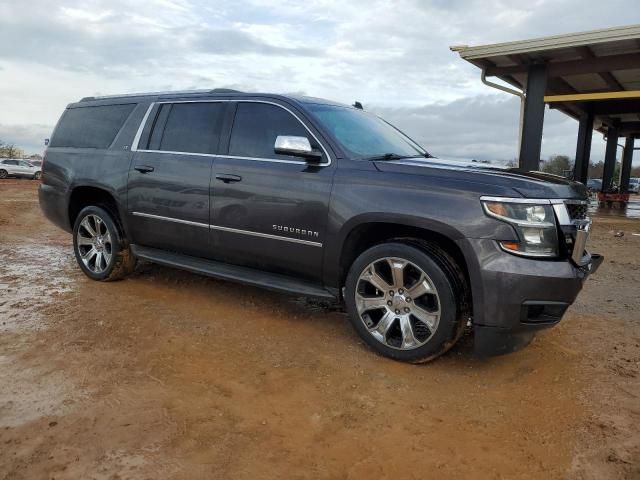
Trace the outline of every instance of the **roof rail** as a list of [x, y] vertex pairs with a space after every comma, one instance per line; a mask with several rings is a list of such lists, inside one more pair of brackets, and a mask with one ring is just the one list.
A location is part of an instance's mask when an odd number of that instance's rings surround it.
[[148, 92], [110, 95], [96, 96], [90, 96], [82, 98], [80, 102], [104, 99], [117, 98], [126, 98], [146, 96], [156, 96], [179, 95], [192, 94], [215, 93], [243, 93], [237, 90], [225, 88], [216, 88], [214, 89], [204, 89], [184, 90], [164, 91]]

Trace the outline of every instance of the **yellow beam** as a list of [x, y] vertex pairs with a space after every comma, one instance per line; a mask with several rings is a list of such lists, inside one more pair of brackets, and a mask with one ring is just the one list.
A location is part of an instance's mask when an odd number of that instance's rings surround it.
[[633, 91], [605, 92], [599, 92], [580, 94], [554, 95], [549, 95], [544, 97], [545, 103], [562, 102], [585, 101], [597, 101], [602, 100], [617, 99], [640, 98], [640, 90], [635, 90]]

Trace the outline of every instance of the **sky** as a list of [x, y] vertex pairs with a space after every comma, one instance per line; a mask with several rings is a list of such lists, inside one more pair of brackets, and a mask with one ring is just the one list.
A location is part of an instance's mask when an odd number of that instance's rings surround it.
[[[242, 0], [220, 1], [178, 0], [1, 0], [0, 5], [0, 140], [21, 146], [28, 153], [42, 153], [43, 144], [66, 105], [85, 96], [149, 91], [225, 87], [249, 91], [304, 94], [352, 104], [355, 100], [399, 127], [437, 156], [509, 161], [517, 156], [519, 99], [481, 84], [479, 70], [448, 49], [452, 45], [477, 45], [640, 23], [640, 11], [635, 0], [599, 2], [591, 0], [540, 0], [518, 1], [486, 0]], [[542, 158], [559, 153], [574, 157], [578, 123], [559, 112], [546, 110]], [[598, 161], [604, 158], [602, 135], [594, 134], [591, 160]]]

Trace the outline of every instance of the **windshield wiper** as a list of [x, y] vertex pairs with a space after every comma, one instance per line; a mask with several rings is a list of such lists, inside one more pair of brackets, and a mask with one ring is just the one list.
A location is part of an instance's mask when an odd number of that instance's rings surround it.
[[403, 158], [406, 158], [406, 156], [397, 154], [395, 153], [386, 153], [384, 154], [376, 155], [368, 157], [362, 158], [365, 160], [374, 161], [391, 160], [395, 160]]
[[363, 158], [364, 160], [375, 161], [396, 160], [400, 159], [415, 158], [436, 158], [427, 152], [422, 154], [410, 155], [402, 155], [395, 153], [388, 153], [367, 157]]

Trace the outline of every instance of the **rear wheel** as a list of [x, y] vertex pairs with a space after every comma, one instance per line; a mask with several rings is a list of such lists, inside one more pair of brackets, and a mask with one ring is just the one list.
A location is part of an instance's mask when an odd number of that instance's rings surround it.
[[0, 179], [4, 179], [8, 177], [8, 172], [6, 170], [2, 169], [0, 169]]
[[435, 247], [427, 250], [405, 243], [388, 243], [373, 247], [360, 255], [353, 264], [348, 274], [345, 287], [345, 299], [351, 322], [359, 335], [373, 349], [385, 356], [398, 360], [415, 363], [428, 361], [442, 354], [454, 345], [464, 328], [464, 310], [461, 305], [464, 295], [455, 267], [445, 253]]
[[77, 262], [85, 274], [93, 280], [108, 281], [120, 279], [133, 270], [135, 266], [135, 260], [129, 248], [128, 243], [115, 222], [115, 215], [111, 214], [107, 209], [96, 206], [89, 206], [80, 211], [76, 219], [73, 232], [74, 250]]

